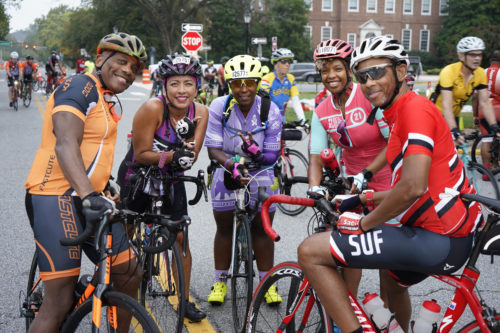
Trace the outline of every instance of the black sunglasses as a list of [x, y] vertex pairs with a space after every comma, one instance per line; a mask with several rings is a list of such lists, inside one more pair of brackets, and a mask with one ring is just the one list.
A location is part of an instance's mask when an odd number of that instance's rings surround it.
[[291, 60], [289, 59], [282, 59], [278, 61], [282, 64], [291, 64]]
[[386, 67], [391, 66], [393, 65], [389, 63], [368, 67], [358, 71], [355, 71], [354, 74], [358, 82], [362, 84], [365, 84], [369, 78], [372, 80], [377, 80], [383, 77], [386, 73]]

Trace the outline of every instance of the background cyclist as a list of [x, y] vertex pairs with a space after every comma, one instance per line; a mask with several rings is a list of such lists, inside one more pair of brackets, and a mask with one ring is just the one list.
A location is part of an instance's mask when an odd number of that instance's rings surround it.
[[[337, 267], [372, 268], [389, 269], [392, 277], [388, 286], [389, 309], [396, 314], [397, 321], [404, 330], [408, 330], [411, 308], [407, 287], [426, 279], [427, 273], [440, 274], [451, 274], [464, 264], [470, 252], [475, 229], [482, 219], [480, 205], [476, 203], [465, 204], [462, 200], [449, 196], [440, 197], [447, 187], [462, 192], [475, 192], [466, 178], [464, 166], [459, 158], [445, 121], [436, 106], [423, 96], [410, 92], [405, 82], [409, 62], [407, 54], [402, 45], [385, 35], [364, 40], [352, 54], [351, 67], [366, 97], [372, 104], [384, 109], [384, 115], [392, 129], [387, 148], [387, 159], [392, 170], [392, 188], [388, 191], [374, 193], [373, 200], [377, 207], [365, 217], [350, 212], [342, 214], [338, 222], [338, 229], [330, 233], [320, 233], [312, 235], [301, 244], [298, 250], [299, 262], [329, 314], [342, 331], [359, 333], [363, 331], [350, 304], [345, 286], [337, 272]], [[383, 224], [394, 217], [403, 224], [399, 227]], [[365, 203], [367, 196], [362, 193], [358, 198]], [[370, 245], [361, 246], [362, 240], [366, 240]]]
[[214, 66], [214, 61], [212, 60], [207, 63], [207, 66], [204, 71], [204, 79], [208, 89], [214, 89], [216, 82], [217, 69]]
[[10, 59], [6, 62], [5, 67], [6, 72], [8, 81], [8, 88], [9, 106], [11, 107], [13, 106], [14, 88], [14, 81], [19, 79], [20, 74], [21, 70], [21, 65], [18, 60], [19, 56], [17, 52], [13, 51], [10, 55]]
[[289, 73], [290, 65], [294, 58], [294, 54], [289, 49], [281, 48], [271, 53], [271, 62], [274, 66], [274, 71], [269, 73], [262, 78], [261, 87], [269, 93], [273, 102], [279, 107], [282, 117], [282, 121], [285, 122], [286, 118], [285, 111], [288, 103], [290, 100], [297, 117], [301, 124], [305, 124], [306, 122], [303, 109], [299, 99], [299, 93], [295, 79], [293, 75]]
[[[321, 186], [323, 164], [320, 155], [323, 150], [328, 148], [328, 137], [332, 139], [336, 145], [342, 149], [342, 156], [347, 174], [354, 175], [353, 191], [359, 193], [364, 183], [368, 182], [369, 188], [376, 191], [384, 191], [390, 189], [391, 173], [389, 168], [386, 164], [385, 154], [386, 140], [389, 135], [389, 129], [387, 123], [382, 120], [382, 112], [378, 110], [379, 118], [371, 125], [366, 121], [373, 107], [363, 94], [360, 86], [352, 81], [350, 66], [351, 54], [353, 50], [352, 46], [343, 40], [331, 39], [318, 44], [314, 52], [314, 59], [316, 68], [320, 73], [323, 84], [332, 95], [324, 100], [314, 111], [311, 122], [311, 137], [308, 176], [310, 187], [308, 191], [324, 196], [329, 192]], [[362, 270], [352, 270], [348, 269], [342, 271], [349, 290], [356, 296]]]
[[[189, 55], [175, 53], [161, 60], [158, 67], [158, 75], [163, 81], [163, 88], [161, 94], [146, 101], [135, 114], [132, 127], [133, 143], [120, 167], [118, 181], [122, 188], [121, 193], [124, 198], [128, 197], [130, 191], [129, 176], [135, 170], [127, 168], [126, 161], [132, 161], [145, 165], [158, 165], [162, 173], [169, 174], [182, 174], [184, 170], [190, 169], [196, 160], [203, 143], [208, 120], [208, 111], [206, 107], [194, 102], [202, 73], [201, 66], [196, 59]], [[164, 202], [162, 208], [162, 213], [170, 215], [173, 220], [180, 220], [184, 215], [188, 215], [186, 193], [184, 182], [175, 182], [170, 189], [166, 190], [174, 196]], [[199, 322], [207, 315], [198, 309], [193, 302], [189, 302], [189, 290], [191, 273], [192, 259], [188, 240], [186, 248], [186, 256], [182, 256], [185, 284], [186, 305], [185, 310], [185, 317], [194, 322]], [[135, 196], [134, 200], [127, 200], [126, 206], [134, 211], [145, 212], [151, 205], [151, 198], [145, 193], [138, 191]], [[177, 243], [181, 249], [184, 235], [180, 232], [177, 236]], [[185, 135], [177, 130], [187, 125], [189, 129]], [[182, 148], [185, 142], [190, 142]]]
[[[56, 332], [73, 304], [73, 293], [80, 271], [82, 249], [96, 265], [100, 259], [92, 242], [76, 247], [64, 247], [58, 241], [70, 235], [78, 236], [87, 223], [96, 222], [95, 218], [114, 207], [113, 201], [99, 194], [103, 192], [118, 201], [120, 197], [107, 186], [112, 166], [118, 124], [122, 110], [115, 94], [123, 92], [131, 86], [147, 59], [146, 51], [141, 41], [135, 36], [122, 33], [106, 35], [100, 41], [97, 49], [96, 70], [91, 74], [72, 76], [66, 80], [65, 89], [56, 90], [48, 100], [44, 120], [41, 143], [26, 181], [26, 209], [35, 238], [40, 274], [44, 284], [43, 303], [38, 314], [30, 327], [30, 332]], [[140, 268], [136, 262], [123, 226], [117, 223], [112, 225], [113, 239], [113, 264], [111, 271], [114, 288], [136, 298], [141, 276]], [[128, 328], [130, 320], [129, 313], [118, 313], [118, 323], [121, 330]], [[90, 208], [82, 211], [82, 206]]]
[[224, 56], [220, 59], [221, 65], [221, 66], [217, 71], [218, 91], [218, 96], [223, 96], [228, 94], [229, 90], [228, 85], [225, 79], [224, 72], [224, 67], [230, 57]]
[[[233, 215], [235, 204], [235, 196], [234, 189], [249, 183], [249, 207], [253, 209], [257, 198], [257, 186], [270, 186], [274, 181], [273, 168], [249, 171], [250, 177], [246, 177], [247, 171], [242, 169], [238, 162], [241, 156], [265, 166], [271, 166], [276, 162], [280, 150], [281, 120], [280, 109], [271, 101], [266, 125], [261, 124], [260, 118], [262, 98], [256, 94], [261, 76], [261, 63], [254, 57], [247, 55], [239, 55], [230, 59], [225, 66], [225, 77], [229, 84], [231, 95], [216, 98], [210, 105], [210, 114], [205, 146], [207, 146], [210, 159], [215, 160], [225, 168], [216, 168], [211, 189], [211, 197], [213, 212], [217, 227], [214, 243], [215, 281], [208, 299], [211, 304], [222, 304], [227, 290], [226, 279], [231, 258]], [[251, 236], [260, 279], [273, 267], [274, 243], [264, 232], [260, 215], [257, 214], [251, 224]], [[266, 294], [266, 302], [271, 303], [280, 303], [281, 299], [273, 285]], [[223, 121], [226, 105], [231, 109], [227, 121]], [[245, 134], [249, 132], [254, 133], [243, 140], [237, 133]], [[272, 207], [270, 215], [272, 219], [276, 207]], [[268, 188], [268, 193], [273, 194], [278, 192]]]
[[[54, 50], [53, 50], [46, 64], [45, 69], [46, 69], [47, 81], [46, 93], [48, 94], [49, 93], [58, 86], [59, 82], [58, 81], [58, 75], [57, 68], [59, 68], [59, 71], [62, 72], [62, 66], [56, 51]], [[51, 86], [54, 85], [53, 87]]]
[[33, 81], [34, 77], [36, 77], [37, 68], [33, 61], [33, 57], [31, 56], [27, 56], [25, 61], [22, 65], [22, 78], [23, 84], [28, 84], [29, 86], [30, 95], [31, 95], [33, 87]]
[[434, 92], [430, 97], [442, 113], [453, 135], [455, 142], [459, 145], [464, 143], [465, 139], [462, 132], [458, 127], [458, 119], [462, 108], [472, 95], [477, 89], [479, 105], [484, 115], [486, 125], [489, 125], [489, 132], [500, 136], [500, 128], [497, 124], [492, 105], [488, 95], [487, 86], [487, 78], [484, 70], [480, 65], [485, 47], [484, 43], [480, 38], [469, 36], [461, 39], [457, 45], [457, 53], [459, 61], [444, 67], [439, 74], [439, 79]]

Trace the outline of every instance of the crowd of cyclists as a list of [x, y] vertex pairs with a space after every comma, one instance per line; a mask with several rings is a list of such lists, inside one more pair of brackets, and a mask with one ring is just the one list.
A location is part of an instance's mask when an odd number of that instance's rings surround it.
[[[100, 39], [94, 69], [89, 58], [83, 57], [76, 62], [77, 74], [66, 79], [64, 89], [55, 89], [48, 100], [44, 117], [41, 142], [26, 182], [26, 209], [34, 235], [45, 292], [42, 306], [29, 332], [56, 332], [73, 302], [73, 290], [80, 272], [82, 249], [94, 263], [98, 260], [92, 246], [78, 248], [76, 253], [59, 244], [58, 239], [68, 236], [68, 224], [76, 236], [96, 214], [117, 206], [139, 212], [147, 211], [150, 199], [146, 189], [132, 197], [130, 179], [136, 164], [157, 166], [162, 173], [180, 175], [194, 166], [204, 145], [207, 149], [209, 159], [217, 162], [210, 191], [216, 230], [213, 240], [214, 280], [207, 301], [214, 306], [224, 303], [227, 290], [227, 274], [230, 267], [235, 189], [245, 186], [249, 188], [249, 208], [257, 201], [257, 186], [266, 186], [268, 195], [275, 194], [273, 166], [279, 157], [281, 135], [288, 105], [296, 113], [299, 125], [307, 125], [295, 78], [288, 72], [295, 54], [282, 47], [271, 54], [272, 72], [251, 54], [220, 58], [222, 66], [218, 71], [210, 61], [204, 72], [199, 61], [191, 55], [175, 53], [164, 57], [153, 74], [156, 87], [135, 114], [132, 126], [132, 144], [121, 162], [117, 178], [118, 190], [111, 176], [118, 123], [123, 111], [117, 95], [129, 88], [146, 64], [146, 48], [138, 37], [124, 33], [112, 33]], [[461, 268], [472, 246], [474, 231], [483, 224], [480, 204], [440, 196], [448, 187], [462, 193], [474, 193], [456, 149], [464, 140], [463, 132], [457, 127], [461, 109], [476, 90], [483, 131], [500, 137], [500, 51], [495, 51], [488, 74], [480, 66], [485, 47], [481, 38], [465, 37], [457, 45], [458, 62], [443, 68], [435, 91], [429, 99], [412, 91], [416, 79], [408, 74], [409, 58], [402, 45], [386, 35], [366, 39], [356, 48], [340, 38], [323, 41], [315, 48], [313, 59], [325, 89], [311, 118], [307, 196], [328, 198], [328, 189], [321, 186], [324, 165], [321, 156], [322, 151], [333, 147], [338, 162], [352, 181], [346, 198], [336, 201], [340, 216], [335, 231], [311, 235], [297, 248], [298, 260], [329, 315], [342, 332], [363, 332], [349, 302], [346, 289], [356, 296], [363, 269], [379, 269], [381, 297], [406, 332], [409, 326], [411, 305], [408, 287], [425, 279], [428, 274], [450, 274]], [[136, 298], [141, 274], [126, 230], [120, 225], [113, 225], [115, 258], [112, 275], [116, 289]], [[264, 232], [258, 213], [251, 222], [251, 233], [259, 280], [274, 266], [274, 243]], [[185, 317], [196, 323], [207, 317], [189, 298], [192, 259], [187, 236], [179, 232], [176, 242], [188, 245], [182, 264], [186, 282]], [[175, 220], [189, 214], [184, 182], [174, 182], [167, 191], [174, 197], [160, 209]], [[23, 65], [14, 51], [7, 65], [8, 87], [18, 78], [31, 85], [37, 71], [30, 56]], [[55, 50], [46, 63], [48, 85], [55, 85], [63, 68]], [[218, 86], [217, 97], [203, 105], [196, 98], [206, 84], [211, 90]], [[283, 301], [275, 286], [271, 286], [265, 296], [267, 304], [277, 304]], [[272, 220], [275, 208], [274, 204], [269, 211]], [[368, 250], [360, 242], [371, 242]]]

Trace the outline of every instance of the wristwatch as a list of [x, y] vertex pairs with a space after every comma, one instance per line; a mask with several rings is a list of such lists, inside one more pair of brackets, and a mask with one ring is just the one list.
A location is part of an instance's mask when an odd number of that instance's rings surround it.
[[364, 169], [362, 170], [362, 174], [363, 174], [366, 181], [371, 181], [372, 177], [373, 177], [373, 173], [370, 171], [366, 169]]

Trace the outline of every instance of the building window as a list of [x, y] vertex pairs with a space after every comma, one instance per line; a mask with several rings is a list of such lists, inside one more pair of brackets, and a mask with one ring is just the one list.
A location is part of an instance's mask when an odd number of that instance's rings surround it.
[[306, 24], [304, 33], [306, 38], [310, 38], [312, 41], [312, 26], [307, 25]]
[[367, 0], [367, 12], [372, 13], [376, 13], [377, 11], [377, 0]]
[[413, 13], [413, 0], [403, 0], [403, 14], [410, 15], [414, 14]]
[[325, 26], [321, 27], [321, 41], [323, 41], [331, 39], [332, 33], [332, 27], [328, 26]]
[[432, 5], [431, 4], [431, 0], [422, 0], [421, 7], [421, 15], [431, 15], [431, 9]]
[[409, 51], [411, 50], [411, 38], [412, 30], [410, 29], [403, 29], [402, 32], [402, 41], [401, 43], [406, 50]]
[[348, 3], [348, 12], [359, 12], [359, 0], [349, 0]]
[[394, 36], [391, 34], [388, 34], [384, 35], [391, 39], [394, 39]]
[[440, 0], [439, 5], [439, 15], [441, 16], [448, 15], [448, 4], [449, 6], [448, 0]]
[[304, 0], [306, 4], [310, 11], [314, 10], [313, 9], [313, 0]]
[[429, 51], [429, 41], [430, 31], [428, 30], [420, 30], [420, 50], [423, 51]]
[[356, 47], [356, 33], [348, 33], [347, 36], [347, 41], [353, 48]]
[[333, 11], [333, 7], [332, 0], [322, 0], [322, 11]]
[[395, 0], [385, 0], [385, 13], [395, 13]]

